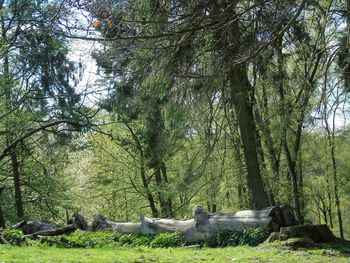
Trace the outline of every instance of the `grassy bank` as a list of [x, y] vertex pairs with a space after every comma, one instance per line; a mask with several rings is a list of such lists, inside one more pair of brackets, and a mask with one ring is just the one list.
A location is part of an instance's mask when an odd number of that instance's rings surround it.
[[0, 246], [0, 263], [21, 262], [90, 262], [101, 262], [105, 263], [110, 262], [198, 262], [294, 262], [292, 263], [301, 262], [350, 262], [349, 254], [345, 254], [336, 249], [330, 248], [299, 250], [295, 251], [276, 248], [255, 248], [243, 246], [220, 248], [203, 248], [203, 249], [191, 247], [165, 248], [149, 248], [145, 247], [133, 248], [122, 247], [116, 248], [98, 248], [84, 249], [70, 248], [68, 249], [44, 246], [40, 247], [21, 247], [8, 245]]

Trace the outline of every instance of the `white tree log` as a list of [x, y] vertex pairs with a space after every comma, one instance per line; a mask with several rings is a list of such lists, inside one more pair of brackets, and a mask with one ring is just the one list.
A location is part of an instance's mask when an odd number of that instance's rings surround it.
[[193, 219], [185, 220], [163, 219], [154, 219], [141, 216], [142, 225], [141, 230], [143, 234], [157, 234], [165, 232], [181, 232], [184, 242], [192, 243], [204, 240], [221, 230], [241, 231], [248, 228], [257, 228], [270, 229], [273, 231], [277, 231], [280, 227], [287, 226], [285, 221], [292, 222], [295, 215], [288, 213], [288, 216], [293, 218], [286, 220], [284, 217], [282, 208], [277, 206], [259, 210], [247, 210], [234, 213], [220, 213], [212, 215], [206, 213], [203, 208], [197, 206], [194, 210]]
[[293, 211], [290, 207], [286, 206], [278, 207], [280, 206], [271, 207], [259, 210], [250, 210], [240, 211], [233, 213], [225, 213], [209, 214], [201, 207], [197, 205], [194, 210], [192, 219], [185, 220], [149, 218], [141, 214], [141, 223], [133, 222], [117, 222], [109, 221], [105, 218], [101, 216], [97, 216], [92, 220], [87, 219], [76, 213], [74, 215], [74, 225], [83, 230], [92, 231], [110, 229], [120, 233], [135, 233], [140, 232], [146, 235], [154, 234], [158, 234], [166, 232], [177, 232], [181, 233], [183, 240], [188, 243], [195, 243], [206, 239], [221, 230], [241, 231], [248, 228], [258, 228], [269, 229], [272, 231], [279, 231], [280, 227], [293, 226], [296, 222]]

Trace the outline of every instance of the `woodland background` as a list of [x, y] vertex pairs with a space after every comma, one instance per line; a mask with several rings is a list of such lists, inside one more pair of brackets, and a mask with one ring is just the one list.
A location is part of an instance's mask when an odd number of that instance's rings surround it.
[[[139, 211], [154, 217], [190, 217], [194, 205], [201, 205], [210, 212], [239, 210], [285, 204], [293, 206], [299, 222], [327, 223], [339, 236], [350, 237], [350, 127], [347, 119], [349, 115], [350, 49], [350, 0], [293, 1], [271, 0], [252, 1], [198, 0], [189, 1], [173, 0], [104, 0], [86, 1], [0, 0], [0, 227], [24, 219], [40, 219], [62, 223], [76, 210], [87, 216], [101, 214], [112, 220], [121, 221], [139, 220]], [[85, 51], [94, 59], [98, 68], [94, 82], [83, 83], [87, 60], [72, 61], [79, 44], [100, 43], [92, 50]]]

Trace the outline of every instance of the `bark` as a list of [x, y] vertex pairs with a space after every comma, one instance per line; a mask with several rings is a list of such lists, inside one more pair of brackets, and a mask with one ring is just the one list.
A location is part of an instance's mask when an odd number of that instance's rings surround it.
[[[260, 208], [268, 206], [268, 200], [267, 195], [264, 190], [263, 182], [258, 161], [256, 140], [255, 136], [256, 132], [255, 122], [253, 112], [250, 96], [252, 92], [252, 88], [249, 82], [247, 74], [247, 64], [244, 62], [238, 65], [232, 63], [240, 53], [239, 47], [241, 46], [242, 42], [241, 29], [240, 31], [239, 19], [236, 19], [226, 27], [215, 31], [214, 40], [214, 48], [223, 66], [224, 74], [224, 78], [229, 81], [229, 85], [231, 98], [230, 102], [234, 107], [237, 118], [247, 169], [248, 184], [252, 194], [253, 208]], [[230, 13], [234, 16], [236, 13], [237, 2], [228, 5], [225, 1], [221, 1], [212, 6], [211, 14], [214, 21], [224, 12]]]
[[[280, 158], [280, 148], [275, 148], [272, 137], [271, 124], [269, 118], [269, 117], [265, 120], [263, 122], [263, 120], [260, 114], [258, 114], [256, 119], [259, 124], [260, 124], [261, 130], [263, 134], [264, 141], [269, 153], [270, 165], [271, 168], [274, 174], [275, 183], [277, 184], [279, 181], [279, 176], [280, 170], [279, 172]], [[266, 112], [265, 116], [270, 116], [269, 115], [267, 93], [265, 89], [265, 88], [264, 84], [262, 88], [263, 90], [263, 99], [264, 111]]]
[[42, 231], [51, 230], [57, 228], [57, 226], [46, 222], [36, 221], [29, 221], [24, 225], [22, 227], [22, 232], [26, 235], [27, 235]]
[[163, 190], [163, 186], [161, 174], [160, 167], [158, 167], [154, 169], [154, 172], [155, 180], [157, 187], [157, 193], [158, 201], [160, 205], [160, 216], [163, 217], [167, 217], [166, 210], [166, 202], [164, 198]]
[[309, 238], [315, 242], [318, 243], [331, 242], [335, 242], [339, 241], [337, 239], [331, 231], [326, 224], [322, 225], [304, 225], [300, 226], [282, 227], [280, 230], [280, 234], [283, 235], [287, 236], [288, 238], [295, 237], [304, 237]]
[[11, 229], [20, 229], [24, 227], [27, 223], [25, 220], [23, 220], [11, 226]]
[[238, 205], [241, 210], [245, 208], [250, 208], [252, 207], [251, 203], [252, 204], [250, 196], [247, 192], [246, 182], [246, 178], [242, 160], [240, 142], [236, 141], [234, 141], [234, 148], [233, 155], [237, 163], [238, 172], [237, 189]]
[[[71, 222], [75, 228], [80, 229], [78, 225], [89, 226], [83, 228], [83, 230], [92, 231], [111, 229], [119, 233], [141, 233], [146, 235], [163, 233], [168, 232], [180, 232], [183, 240], [186, 244], [196, 243], [204, 240], [212, 236], [221, 230], [241, 231], [250, 228], [262, 228], [270, 230], [277, 231], [282, 227], [289, 226], [294, 226], [296, 223], [292, 208], [285, 206], [277, 206], [256, 210], [248, 210], [231, 213], [225, 213], [209, 214], [201, 207], [194, 208], [193, 218], [186, 220], [149, 218], [141, 214], [141, 222], [117, 222], [109, 221], [102, 216], [97, 216], [92, 220], [87, 219], [77, 213], [76, 212]], [[84, 221], [83, 225], [73, 221], [79, 217], [79, 222]], [[55, 228], [48, 232], [42, 231], [40, 233], [54, 233]], [[39, 235], [35, 231], [34, 234]]]
[[329, 183], [328, 173], [326, 176], [327, 192], [328, 210], [327, 208], [328, 214], [328, 216], [330, 220], [329, 220], [330, 222], [330, 226], [332, 230], [333, 228], [333, 223], [332, 206], [332, 195], [330, 187], [330, 181]]
[[141, 156], [141, 160], [140, 175], [142, 180], [143, 186], [146, 192], [147, 198], [148, 201], [152, 212], [152, 214], [154, 217], [158, 217], [158, 211], [156, 207], [155, 202], [153, 195], [150, 190], [149, 187], [147, 180], [146, 175], [144, 164], [144, 159], [142, 151], [140, 154]]
[[109, 221], [105, 218], [102, 216], [96, 216], [92, 224], [93, 226], [92, 230], [94, 231], [99, 230], [113, 229], [115, 231], [119, 233], [136, 233], [141, 232], [141, 223], [127, 222], [115, 222]]
[[68, 221], [70, 225], [71, 224], [75, 225], [76, 228], [79, 229], [86, 231], [88, 230], [92, 230], [92, 222], [87, 219], [77, 212], [74, 212], [71, 219]]
[[338, 186], [338, 182], [337, 167], [336, 163], [334, 145], [334, 141], [331, 147], [332, 165], [333, 170], [334, 190], [334, 194], [337, 212], [338, 221], [340, 237], [344, 240], [344, 232], [343, 225], [342, 214], [340, 204], [340, 200]]
[[258, 161], [260, 165], [262, 174], [262, 178], [264, 178], [264, 180], [265, 184], [264, 184], [267, 194], [269, 205], [270, 206], [275, 206], [275, 198], [271, 188], [269, 184], [268, 174], [267, 173], [267, 169], [265, 161], [265, 158], [262, 146], [261, 138], [260, 134], [258, 130], [256, 130], [256, 137], [257, 151]]
[[3, 213], [1, 203], [0, 204], [0, 228], [6, 228], [5, 219], [3, 215]]
[[[335, 113], [333, 113], [333, 117], [332, 130], [329, 126], [327, 117], [329, 116], [326, 113], [325, 120], [325, 126], [327, 134], [328, 143], [330, 148], [330, 152], [332, 165], [333, 179], [333, 186], [335, 202], [336, 206], [337, 214], [339, 229], [340, 236], [343, 241], [344, 239], [344, 232], [342, 215], [340, 203], [340, 198], [338, 186], [339, 182], [338, 181], [338, 172], [336, 159], [335, 146]], [[334, 112], [338, 109], [336, 108]]]
[[3, 213], [2, 207], [1, 200], [4, 200], [1, 197], [3, 189], [4, 188], [0, 188], [0, 228], [6, 228], [5, 219]]
[[152, 214], [152, 216], [157, 217], [158, 217], [158, 211], [156, 207], [154, 197], [150, 189], [149, 190], [149, 185], [146, 177], [145, 164], [145, 158], [144, 153], [141, 142], [137, 136], [134, 132], [131, 126], [125, 121], [123, 121], [123, 122], [131, 134], [132, 137], [136, 145], [139, 152], [140, 158], [140, 175], [142, 182], [143, 187], [146, 193], [146, 196], [149, 203]]
[[92, 231], [112, 229], [117, 232], [120, 233], [137, 233], [141, 231], [141, 223], [133, 222], [115, 222], [107, 220], [105, 217], [101, 216], [96, 216], [92, 219], [90, 219], [86, 218], [77, 212], [75, 212], [70, 220], [70, 223], [74, 225], [77, 229], [80, 229], [86, 231]]
[[24, 215], [24, 212], [22, 199], [21, 184], [20, 179], [19, 164], [17, 156], [16, 148], [12, 149], [12, 150], [10, 154], [11, 158], [11, 162], [13, 177], [14, 184], [15, 198], [15, 205], [18, 219], [23, 219]]
[[9, 242], [3, 237], [4, 236], [0, 234], [0, 244], [9, 244]]
[[251, 210], [241, 211], [234, 213], [220, 213], [212, 215], [207, 214], [202, 207], [196, 207], [193, 215], [193, 219], [186, 220], [164, 219], [154, 219], [141, 216], [142, 228], [141, 230], [143, 234], [157, 234], [167, 232], [180, 232], [184, 241], [187, 243], [195, 243], [206, 239], [221, 230], [241, 231], [248, 228], [262, 228], [274, 230], [279, 230], [281, 226], [285, 226], [291, 222], [295, 222], [294, 214], [284, 213], [283, 209], [289, 210], [289, 208], [272, 207], [260, 210]]
[[292, 195], [296, 217], [299, 223], [303, 223], [303, 218], [301, 212], [301, 208], [299, 196], [298, 183], [297, 174], [295, 170], [295, 164], [292, 159], [292, 157], [289, 150], [286, 139], [286, 134], [283, 139], [283, 145], [286, 158], [288, 173], [290, 177], [292, 188]]
[[156, 99], [154, 107], [149, 119], [148, 129], [149, 137], [148, 142], [147, 140], [149, 150], [148, 155], [150, 163], [150, 168], [153, 168], [155, 177], [155, 181], [157, 186], [157, 195], [160, 206], [160, 217], [172, 217], [173, 215], [171, 198], [165, 193], [168, 191], [168, 181], [165, 162], [164, 163], [165, 153], [165, 136], [164, 131], [165, 127], [163, 118], [162, 113], [162, 102], [160, 99]]
[[[167, 175], [167, 171], [166, 167], [165, 162], [162, 161], [161, 164], [161, 168], [163, 183], [164, 183], [166, 188], [168, 188], [168, 184], [169, 184]], [[172, 207], [172, 201], [170, 197], [167, 197], [166, 200], [166, 213], [168, 217], [174, 217], [174, 213]]]
[[53, 229], [38, 231], [32, 234], [29, 234], [24, 237], [31, 238], [35, 238], [39, 236], [52, 236], [61, 235], [63, 234], [72, 232], [76, 230], [76, 227], [73, 224], [69, 225]]
[[248, 184], [252, 194], [253, 208], [260, 208], [268, 206], [268, 199], [264, 189], [263, 181], [260, 170], [257, 153], [256, 136], [255, 138], [256, 130], [254, 119], [252, 105], [249, 98], [250, 86], [247, 76], [245, 65], [239, 65], [230, 72], [230, 78], [231, 90], [239, 127], [244, 153], [248, 176]]

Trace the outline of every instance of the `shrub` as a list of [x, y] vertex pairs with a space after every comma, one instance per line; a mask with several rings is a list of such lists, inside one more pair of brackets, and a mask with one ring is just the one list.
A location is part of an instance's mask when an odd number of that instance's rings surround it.
[[133, 245], [136, 239], [140, 238], [141, 236], [141, 234], [137, 233], [131, 233], [129, 234], [124, 234], [119, 237], [119, 241], [121, 245]]
[[150, 244], [153, 247], [169, 247], [180, 246], [182, 242], [180, 233], [176, 232], [174, 233], [163, 233], [156, 236], [154, 238]]
[[119, 236], [116, 232], [110, 231], [103, 231], [89, 232], [78, 230], [74, 232], [67, 235], [49, 237], [42, 239], [42, 242], [51, 245], [55, 245], [59, 247], [68, 247], [81, 248], [102, 247], [107, 247], [116, 246], [116, 242], [119, 240]]
[[251, 246], [256, 246], [264, 242], [268, 237], [270, 233], [267, 229], [255, 228], [254, 229], [250, 229], [246, 231], [246, 236], [247, 244]]
[[21, 230], [5, 229], [2, 234], [5, 239], [12, 244], [20, 245], [24, 240], [25, 242], [25, 236], [24, 236], [22, 231]]
[[211, 237], [205, 241], [205, 245], [209, 247], [223, 247], [227, 246], [246, 245], [255, 246], [263, 242], [268, 238], [269, 232], [268, 230], [259, 228], [252, 228], [250, 229], [244, 229], [243, 231], [221, 230]]
[[140, 236], [136, 238], [135, 238], [132, 243], [132, 245], [137, 246], [150, 246], [151, 243], [154, 238], [154, 236]]

